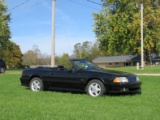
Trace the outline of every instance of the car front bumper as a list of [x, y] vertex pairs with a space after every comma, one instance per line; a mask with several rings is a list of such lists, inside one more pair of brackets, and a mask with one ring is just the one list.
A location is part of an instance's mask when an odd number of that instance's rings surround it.
[[141, 93], [141, 84], [143, 83], [139, 82], [135, 82], [137, 83], [124, 83], [126, 84], [122, 83], [114, 83], [108, 86], [106, 86], [108, 91], [108, 93]]

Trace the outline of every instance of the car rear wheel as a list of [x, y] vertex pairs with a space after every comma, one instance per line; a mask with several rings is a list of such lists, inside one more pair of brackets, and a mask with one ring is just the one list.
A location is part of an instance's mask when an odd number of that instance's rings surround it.
[[106, 90], [103, 83], [101, 81], [97, 80], [91, 80], [87, 85], [86, 90], [87, 94], [93, 97], [96, 97], [101, 96], [105, 94]]
[[32, 79], [30, 83], [30, 88], [31, 90], [36, 92], [44, 90], [43, 89], [43, 83], [41, 79], [37, 77], [36, 77]]
[[0, 73], [4, 73], [4, 68], [2, 67], [0, 67]]

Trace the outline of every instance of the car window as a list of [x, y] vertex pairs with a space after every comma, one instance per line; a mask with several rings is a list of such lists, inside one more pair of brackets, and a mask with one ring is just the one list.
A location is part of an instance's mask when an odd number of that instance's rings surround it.
[[84, 64], [82, 62], [78, 61], [74, 61], [74, 66], [75, 64], [76, 69], [81, 70], [85, 69], [84, 68]]
[[86, 60], [75, 60], [74, 63], [75, 68], [78, 70], [82, 70], [91, 69], [95, 69], [97, 67], [95, 65], [90, 62]]

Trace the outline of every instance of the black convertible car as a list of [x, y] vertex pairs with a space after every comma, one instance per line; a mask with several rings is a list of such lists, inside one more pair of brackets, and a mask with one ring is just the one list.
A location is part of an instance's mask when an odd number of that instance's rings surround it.
[[5, 61], [4, 61], [0, 59], [0, 73], [4, 73], [6, 69], [6, 65]]
[[141, 91], [141, 83], [136, 75], [128, 73], [126, 73], [118, 71], [113, 71], [107, 70], [100, 68], [88, 61], [84, 59], [70, 59], [70, 60], [72, 64], [72, 68], [70, 69], [64, 68], [64, 66], [60, 65], [56, 67], [51, 68], [43, 67], [38, 67], [33, 69], [29, 69], [23, 70], [22, 75], [20, 79], [22, 87], [23, 86], [27, 86], [28, 88], [29, 86], [32, 91], [38, 91], [45, 90], [51, 88], [71, 91], [78, 90], [85, 92], [91, 96], [95, 97], [104, 95], [106, 93], [140, 93]]

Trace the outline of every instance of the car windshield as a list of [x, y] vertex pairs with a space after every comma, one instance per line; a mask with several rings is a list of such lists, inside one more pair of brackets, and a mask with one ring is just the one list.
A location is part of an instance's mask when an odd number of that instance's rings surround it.
[[86, 60], [74, 60], [73, 62], [76, 69], [79, 70], [91, 70], [100, 69], [98, 66]]

